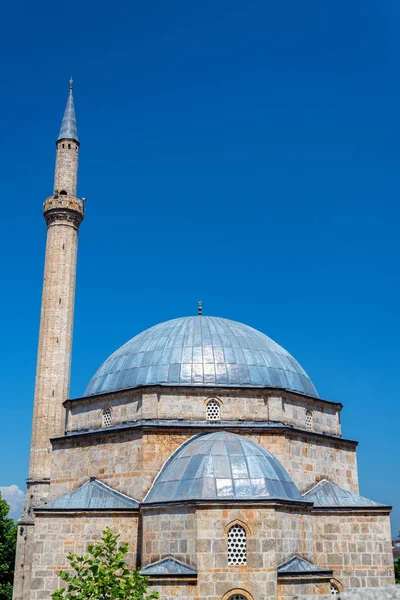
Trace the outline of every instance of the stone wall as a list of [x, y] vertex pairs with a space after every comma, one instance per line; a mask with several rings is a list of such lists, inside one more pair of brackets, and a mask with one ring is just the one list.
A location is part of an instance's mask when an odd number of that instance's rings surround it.
[[[279, 421], [303, 429], [307, 428], [320, 433], [326, 433], [332, 435], [341, 435], [340, 414], [341, 407], [340, 405], [307, 398], [301, 396], [285, 395], [279, 396], [270, 396], [268, 400], [269, 406], [269, 418], [273, 421]], [[306, 422], [306, 412], [311, 411], [311, 419], [308, 426]]]
[[[231, 589], [243, 590], [249, 598], [287, 600], [297, 597], [319, 596], [328, 592], [327, 582], [311, 580], [277, 582], [277, 567], [294, 555], [300, 555], [319, 567], [333, 570], [333, 576], [344, 589], [363, 587], [378, 587], [393, 584], [393, 562], [391, 552], [389, 516], [384, 514], [333, 512], [320, 513], [299, 507], [273, 507], [258, 505], [227, 505], [223, 507], [208, 506], [198, 507], [182, 506], [144, 507], [140, 534], [137, 513], [84, 513], [80, 515], [48, 513], [38, 513], [35, 520], [30, 600], [48, 600], [53, 589], [59, 586], [58, 572], [68, 566], [66, 556], [68, 552], [84, 553], [89, 543], [98, 541], [106, 525], [122, 535], [120, 540], [129, 542], [128, 562], [135, 568], [146, 566], [168, 556], [172, 556], [197, 570], [198, 578], [197, 585], [174, 581], [152, 584], [152, 588], [160, 590], [160, 600], [185, 599], [220, 600], [228, 597]], [[246, 530], [247, 560], [245, 565], [228, 565], [228, 530], [237, 522]], [[136, 555], [141, 547], [141, 556]]]
[[56, 161], [54, 181], [54, 190], [58, 192], [65, 191], [67, 196], [76, 196], [77, 192], [78, 157], [79, 145], [76, 141], [70, 140], [60, 140], [56, 146]]
[[323, 512], [313, 511], [310, 517], [312, 526], [313, 562], [319, 566], [334, 570], [334, 577], [339, 580], [345, 589], [364, 587], [383, 587], [394, 583], [393, 566], [393, 558], [391, 544], [390, 518], [388, 514], [367, 512], [363, 513], [339, 512]]
[[[192, 437], [193, 433], [184, 429], [180, 431], [175, 429], [169, 433], [152, 430], [147, 431], [123, 430], [104, 432], [54, 442], [50, 492], [50, 498], [53, 499], [79, 486], [91, 477], [96, 477], [116, 489], [139, 501], [143, 500], [155, 478], [168, 458], [184, 442]], [[357, 470], [355, 448], [347, 446], [343, 440], [330, 440], [289, 432], [275, 432], [265, 430], [261, 433], [247, 433], [246, 437], [259, 443], [274, 454], [290, 474], [301, 491], [305, 491], [312, 487], [318, 480], [326, 477], [347, 489], [358, 492]]]
[[140, 431], [117, 432], [87, 436], [83, 438], [72, 438], [66, 443], [54, 443], [53, 448], [53, 458], [49, 499], [52, 500], [80, 486], [91, 477], [95, 477], [115, 489], [139, 501], [143, 500], [143, 488], [149, 477], [144, 471], [143, 450]]
[[150, 582], [149, 591], [158, 591], [160, 600], [199, 600], [197, 585], [185, 584], [172, 581], [168, 582]]
[[103, 411], [109, 407], [111, 410], [111, 425], [117, 425], [122, 423], [135, 421], [143, 417], [142, 408], [142, 393], [125, 393], [124, 394], [118, 393], [92, 397], [80, 400], [70, 401], [66, 403], [67, 408], [66, 431], [78, 431], [82, 430], [95, 429], [103, 427]]
[[305, 579], [300, 582], [281, 583], [277, 585], [276, 600], [307, 600], [311, 598], [319, 597], [326, 594], [329, 594], [329, 598], [332, 598], [330, 588], [330, 582], [316, 582], [312, 580], [307, 580]]
[[[222, 508], [210, 508], [197, 511], [198, 553], [197, 553], [198, 587], [199, 598], [209, 600], [221, 600], [225, 594], [234, 588], [245, 590], [256, 599], [267, 598], [274, 598], [276, 586], [276, 571], [274, 533], [276, 527], [274, 510], [267, 507], [232, 507]], [[237, 521], [241, 522], [248, 531], [247, 536], [247, 564], [240, 566], [228, 566], [228, 550], [227, 533], [230, 525]]]
[[178, 390], [170, 390], [167, 388], [158, 395], [158, 418], [163, 419], [175, 419], [182, 418], [195, 421], [203, 421], [207, 419], [207, 402], [212, 399], [216, 399], [220, 406], [220, 412], [221, 420], [237, 420], [242, 419], [268, 421], [268, 398], [262, 391], [258, 392], [247, 392], [244, 390], [236, 391], [232, 390], [225, 392], [221, 390], [201, 390], [197, 393], [192, 390], [190, 394], [183, 394]]
[[196, 568], [197, 564], [197, 550], [196, 545], [197, 537], [195, 509], [191, 508], [186, 509], [166, 507], [159, 509], [144, 509], [143, 514], [143, 539], [142, 568], [165, 557], [172, 556], [176, 559], [186, 564]]
[[78, 553], [86, 553], [88, 544], [100, 541], [102, 532], [107, 526], [111, 527], [114, 531], [122, 534], [121, 541], [128, 542], [130, 550], [126, 559], [129, 564], [136, 568], [138, 525], [138, 515], [131, 513], [84, 513], [78, 516], [70, 514], [57, 514], [37, 515], [35, 520], [32, 564], [31, 591], [29, 600], [49, 600], [52, 591], [60, 586], [59, 571], [69, 567], [66, 557], [69, 552]]
[[[191, 431], [174, 429], [171, 433], [154, 430], [145, 431], [121, 430], [98, 433], [54, 442], [50, 492], [50, 498], [53, 499], [77, 487], [92, 477], [96, 477], [116, 489], [139, 501], [143, 500], [158, 473], [166, 461], [176, 449], [193, 435]], [[349, 446], [342, 440], [334, 440], [289, 432], [264, 431], [260, 433], [247, 433], [246, 437], [259, 443], [276, 456], [288, 471], [299, 488], [303, 492], [311, 488], [319, 479], [327, 478], [347, 489], [358, 492], [356, 455], [354, 446]]]
[[327, 479], [348, 490], [358, 494], [358, 474], [356, 450], [355, 444], [348, 443], [344, 440], [336, 440], [288, 431], [283, 434], [264, 431], [259, 434], [254, 433], [251, 437], [276, 456], [291, 476], [299, 489], [303, 493], [307, 491], [320, 480]]
[[[349, 592], [345, 592], [337, 596], [337, 600], [400, 600], [400, 586], [399, 585], [395, 586], [391, 586], [383, 588], [374, 589], [370, 589], [354, 590]], [[322, 600], [331, 600], [331, 596], [324, 598], [319, 599]], [[309, 595], [305, 600], [313, 600]]]
[[393, 560], [391, 546], [390, 519], [388, 514], [381, 513], [377, 514], [371, 511], [365, 513], [346, 511], [321, 513], [317, 510], [301, 512], [293, 509], [276, 509], [276, 547], [277, 565], [281, 564], [297, 553], [319, 567], [332, 570], [334, 578], [346, 589], [358, 587], [375, 587], [393, 584]]
[[[276, 511], [276, 526], [275, 537], [276, 559], [276, 567], [284, 563], [295, 555], [301, 556], [313, 563], [312, 549], [313, 551], [312, 540], [312, 527], [309, 510], [296, 508], [278, 508]], [[318, 567], [320, 564], [315, 563]]]
[[225, 421], [276, 421], [303, 429], [307, 429], [306, 418], [306, 411], [312, 411], [310, 427], [313, 431], [335, 435], [340, 435], [340, 405], [291, 394], [276, 396], [265, 390], [228, 390], [215, 389], [183, 390], [178, 388], [166, 387], [153, 392], [150, 388], [140, 390], [95, 396], [79, 399], [66, 403], [69, 409], [67, 430], [72, 431], [91, 428], [101, 427], [101, 410], [110, 407], [112, 411], [113, 424], [117, 425], [123, 422], [136, 420], [141, 418], [154, 419], [201, 421], [207, 420], [207, 402], [215, 398], [220, 406], [220, 420]]

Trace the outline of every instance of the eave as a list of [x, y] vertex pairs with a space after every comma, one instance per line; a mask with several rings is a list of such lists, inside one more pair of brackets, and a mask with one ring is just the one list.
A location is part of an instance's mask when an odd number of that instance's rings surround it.
[[136, 430], [141, 431], [153, 431], [163, 433], [173, 430], [192, 431], [219, 431], [228, 430], [234, 432], [238, 432], [245, 431], [250, 432], [255, 431], [259, 432], [260, 430], [267, 434], [282, 433], [293, 435], [301, 435], [305, 437], [333, 441], [342, 445], [349, 445], [355, 448], [359, 442], [331, 434], [317, 432], [310, 430], [302, 429], [277, 422], [253, 421], [221, 421], [217, 422], [205, 421], [192, 421], [181, 419], [170, 420], [154, 419], [140, 419], [142, 420], [122, 423], [113, 427], [79, 430], [71, 431], [62, 436], [51, 438], [51, 443], [60, 443], [79, 438], [90, 436], [109, 435], [124, 431]]

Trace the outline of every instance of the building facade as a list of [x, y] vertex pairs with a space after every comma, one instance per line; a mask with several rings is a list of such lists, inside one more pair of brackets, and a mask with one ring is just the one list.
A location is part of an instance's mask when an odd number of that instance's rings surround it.
[[14, 592], [14, 600], [47, 600], [60, 584], [58, 572], [68, 567], [66, 556], [69, 552], [84, 553], [89, 543], [98, 541], [106, 525], [114, 529], [130, 545], [129, 563], [149, 577], [150, 585], [159, 591], [161, 600], [281, 600], [338, 593], [343, 589], [390, 585], [394, 580], [389, 516], [390, 508], [359, 495], [356, 453], [357, 442], [341, 437], [341, 404], [320, 398], [310, 378], [294, 358], [266, 335], [245, 325], [222, 318], [197, 315], [160, 323], [130, 340], [102, 364], [81, 398], [69, 399], [69, 391], [78, 231], [84, 215], [84, 201], [76, 197], [79, 145], [71, 83], [67, 105], [56, 147], [56, 164], [53, 195], [44, 201], [47, 238], [30, 461], [26, 503], [19, 525]]

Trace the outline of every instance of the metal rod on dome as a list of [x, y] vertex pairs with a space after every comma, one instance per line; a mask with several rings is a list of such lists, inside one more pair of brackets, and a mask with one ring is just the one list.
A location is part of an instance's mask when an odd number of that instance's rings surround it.
[[198, 316], [202, 316], [202, 312], [203, 310], [202, 306], [202, 302], [200, 299], [198, 302]]

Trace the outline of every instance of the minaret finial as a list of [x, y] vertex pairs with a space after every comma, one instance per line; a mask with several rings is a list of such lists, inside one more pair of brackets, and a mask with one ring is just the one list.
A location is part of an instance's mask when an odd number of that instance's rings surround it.
[[200, 299], [198, 302], [198, 316], [202, 316], [203, 307], [202, 306], [202, 302]]
[[72, 75], [69, 81], [70, 90], [72, 91], [73, 87], [73, 80]]

